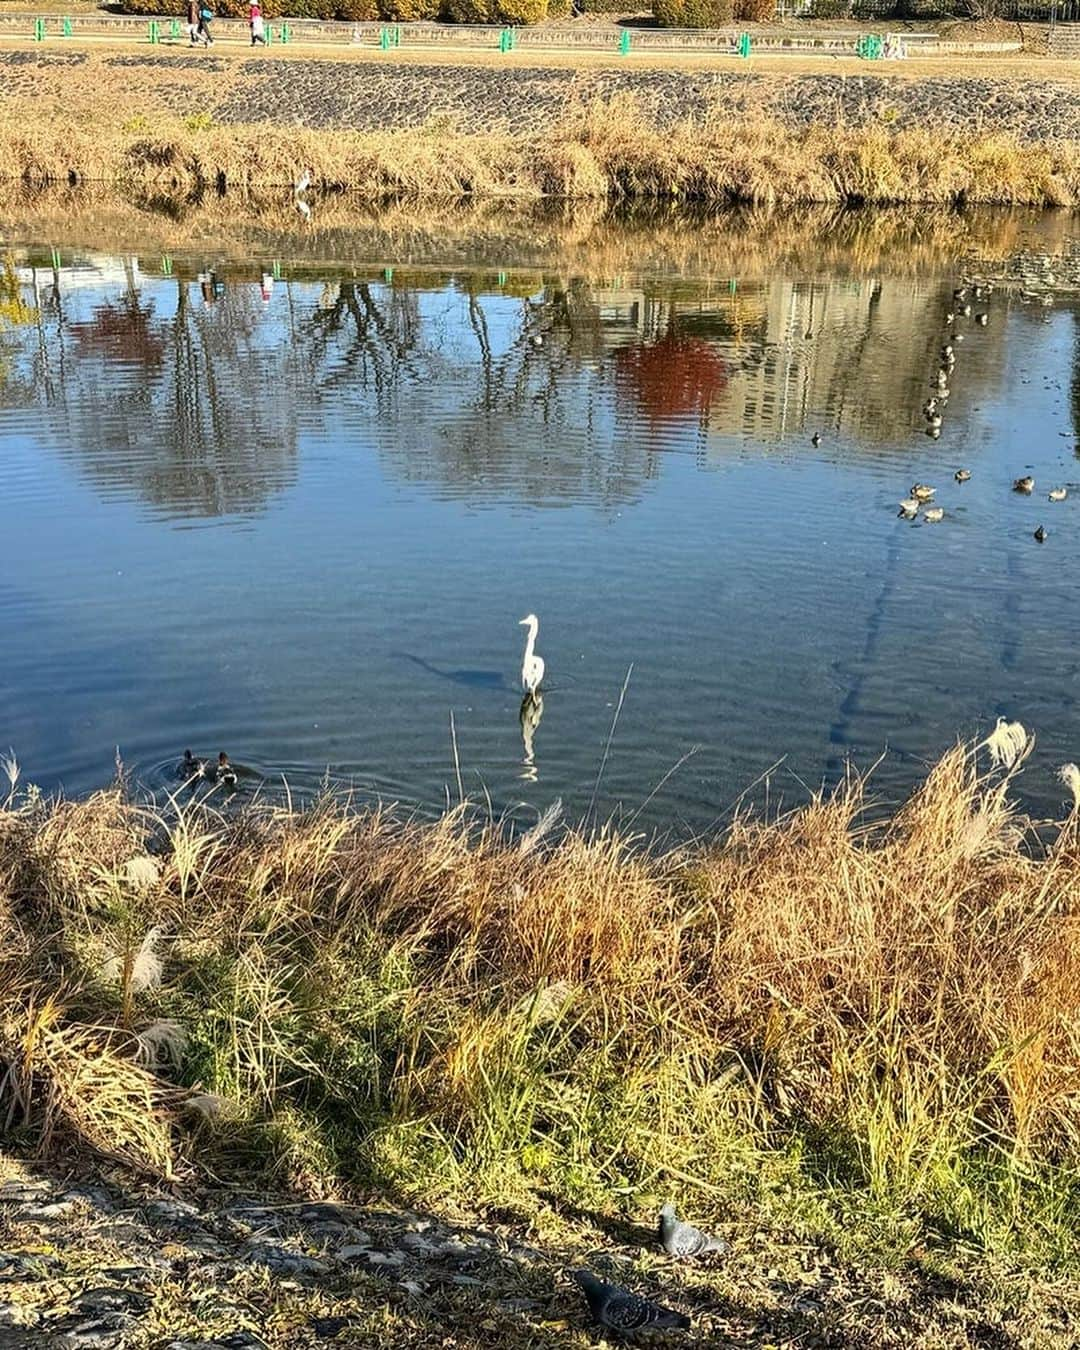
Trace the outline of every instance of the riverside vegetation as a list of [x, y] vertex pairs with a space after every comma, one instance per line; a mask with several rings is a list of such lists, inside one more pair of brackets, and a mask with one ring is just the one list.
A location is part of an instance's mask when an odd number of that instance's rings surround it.
[[0, 131], [5, 176], [31, 186], [109, 181], [130, 192], [189, 197], [213, 191], [237, 199], [291, 184], [308, 171], [315, 189], [378, 200], [394, 197], [673, 200], [717, 204], [865, 203], [990, 204], [1068, 206], [1080, 199], [1080, 141], [1025, 142], [1010, 133], [960, 131], [930, 125], [893, 130], [885, 120], [871, 127], [815, 124], [799, 129], [757, 119], [689, 118], [661, 128], [639, 114], [633, 98], [618, 97], [572, 108], [557, 125], [531, 137], [499, 132], [467, 135], [438, 120], [413, 129], [366, 131], [218, 124], [204, 114], [89, 120], [8, 117]]
[[837, 792], [773, 820], [739, 812], [721, 837], [657, 851], [613, 827], [562, 830], [553, 811], [518, 836], [460, 806], [430, 824], [323, 798], [304, 809], [255, 802], [236, 808], [170, 798], [160, 809], [128, 800], [122, 782], [83, 801], [46, 801], [19, 788], [17, 765], [0, 825], [0, 1104], [12, 1140], [67, 1157], [95, 1155], [144, 1176], [189, 1182], [221, 1175], [320, 1195], [364, 1185], [455, 1212], [535, 1213], [538, 1204], [649, 1221], [659, 1197], [678, 1196], [684, 1210], [734, 1240], [766, 1224], [854, 1259], [937, 1268], [963, 1250], [1076, 1287], [1080, 1122], [1080, 769], [1062, 770], [1073, 809], [1056, 825], [1026, 820], [1010, 798], [1032, 741], [1013, 723], [977, 746], [952, 747], [891, 819], [873, 819], [866, 780], [852, 774]]

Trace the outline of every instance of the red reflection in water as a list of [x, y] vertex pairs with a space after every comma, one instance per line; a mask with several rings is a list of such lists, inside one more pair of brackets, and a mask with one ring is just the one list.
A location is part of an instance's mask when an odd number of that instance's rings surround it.
[[654, 343], [619, 349], [615, 357], [617, 387], [635, 398], [641, 410], [653, 420], [704, 413], [728, 384], [728, 364], [706, 339], [669, 333]]

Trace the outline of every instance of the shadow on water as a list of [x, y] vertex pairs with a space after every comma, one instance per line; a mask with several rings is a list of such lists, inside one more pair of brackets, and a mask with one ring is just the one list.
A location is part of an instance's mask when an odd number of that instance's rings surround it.
[[462, 668], [452, 669], [441, 668], [423, 658], [410, 653], [398, 652], [395, 656], [412, 663], [433, 676], [464, 687], [495, 692], [516, 693], [516, 688], [507, 682], [504, 673], [495, 670]]

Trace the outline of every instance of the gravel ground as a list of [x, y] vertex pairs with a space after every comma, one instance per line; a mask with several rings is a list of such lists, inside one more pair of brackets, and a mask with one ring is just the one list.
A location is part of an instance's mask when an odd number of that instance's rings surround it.
[[210, 113], [215, 122], [292, 125], [368, 130], [419, 126], [435, 118], [469, 133], [500, 129], [527, 136], [550, 127], [574, 107], [620, 95], [633, 95], [642, 113], [660, 127], [685, 117], [739, 118], [751, 111], [796, 127], [822, 123], [948, 126], [961, 131], [1004, 131], [1031, 140], [1080, 137], [1080, 83], [989, 74], [961, 76], [874, 74], [793, 74], [727, 69], [635, 67], [415, 62], [386, 65], [370, 60], [256, 58], [240, 61], [187, 53], [30, 52], [0, 50], [0, 97], [60, 98], [70, 107], [81, 97], [99, 97], [102, 84], [153, 114], [158, 107]]
[[451, 1219], [385, 1200], [333, 1203], [296, 1194], [153, 1187], [122, 1173], [83, 1170], [78, 1179], [0, 1158], [0, 1346], [5, 1350], [292, 1350], [296, 1347], [408, 1347], [412, 1350], [547, 1350], [596, 1344], [581, 1298], [566, 1272], [584, 1266], [693, 1315], [694, 1329], [678, 1338], [680, 1346], [760, 1350], [862, 1350], [1025, 1349], [1071, 1347], [1080, 1291], [1066, 1279], [1034, 1278], [974, 1254], [966, 1269], [942, 1252], [915, 1254], [904, 1269], [855, 1269], [818, 1244], [742, 1221], [726, 1226], [731, 1249], [702, 1263], [674, 1263], [658, 1249], [651, 1224], [591, 1213], [556, 1202], [525, 1215], [506, 1209], [480, 1220]]
[[1008, 130], [1027, 140], [1080, 136], [1080, 88], [1037, 80], [1003, 82], [993, 78], [914, 80], [877, 74], [851, 78], [826, 74], [788, 77], [721, 71], [710, 73], [647, 69], [607, 69], [493, 68], [461, 65], [390, 68], [368, 65], [330, 65], [314, 60], [289, 63], [249, 62], [242, 77], [214, 112], [222, 122], [274, 122], [297, 119], [309, 126], [367, 129], [419, 125], [434, 116], [448, 117], [464, 130], [481, 131], [500, 125], [526, 135], [557, 121], [571, 105], [630, 93], [656, 124], [663, 126], [687, 116], [744, 115], [747, 110], [774, 116], [791, 127], [842, 120], [859, 127], [885, 118], [893, 127], [942, 122], [959, 130]]

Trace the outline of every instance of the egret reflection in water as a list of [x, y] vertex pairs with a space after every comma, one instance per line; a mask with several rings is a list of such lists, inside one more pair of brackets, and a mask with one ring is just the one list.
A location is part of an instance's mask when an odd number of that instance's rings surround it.
[[522, 772], [520, 776], [524, 781], [534, 782], [538, 780], [538, 771], [535, 764], [533, 738], [543, 715], [544, 703], [543, 694], [538, 691], [524, 694], [520, 708], [519, 719], [521, 728], [524, 754]]

